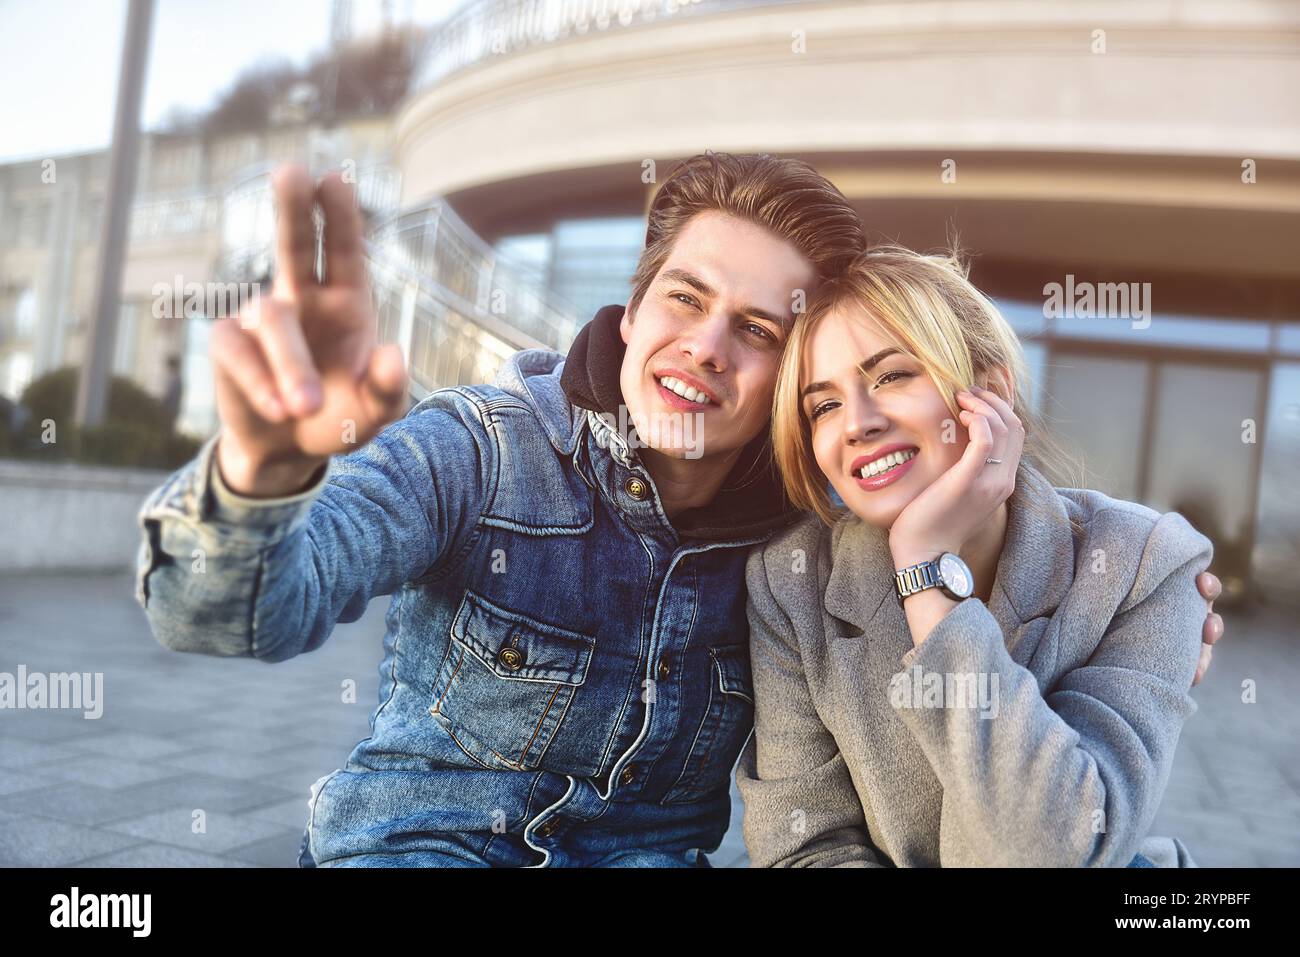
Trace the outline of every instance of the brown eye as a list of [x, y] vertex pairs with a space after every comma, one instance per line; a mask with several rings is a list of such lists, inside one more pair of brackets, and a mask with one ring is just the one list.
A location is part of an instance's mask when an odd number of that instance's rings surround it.
[[835, 404], [832, 400], [827, 400], [813, 407], [809, 415], [809, 419], [814, 421], [823, 414], [833, 409]]
[[909, 372], [895, 370], [886, 373], [879, 378], [876, 385], [885, 385], [893, 382], [901, 378], [910, 378], [913, 374]]

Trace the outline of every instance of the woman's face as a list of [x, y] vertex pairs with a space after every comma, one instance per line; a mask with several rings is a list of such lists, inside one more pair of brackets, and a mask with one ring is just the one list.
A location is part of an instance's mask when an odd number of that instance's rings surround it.
[[813, 332], [807, 345], [800, 385], [802, 411], [811, 430], [812, 447], [818, 465], [849, 509], [864, 521], [887, 530], [909, 502], [959, 460], [969, 440], [965, 427], [954, 417], [920, 362], [905, 353], [873, 320], [852, 306], [828, 314]]

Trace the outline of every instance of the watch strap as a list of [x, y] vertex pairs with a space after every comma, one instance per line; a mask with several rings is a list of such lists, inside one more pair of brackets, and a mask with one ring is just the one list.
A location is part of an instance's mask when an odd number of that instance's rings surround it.
[[942, 584], [937, 559], [911, 565], [896, 571], [895, 580], [896, 595], [901, 605], [905, 598], [929, 588], [938, 587]]

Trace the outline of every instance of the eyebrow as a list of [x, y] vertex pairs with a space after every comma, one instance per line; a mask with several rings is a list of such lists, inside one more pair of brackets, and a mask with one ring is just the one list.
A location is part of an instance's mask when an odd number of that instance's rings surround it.
[[[716, 297], [717, 292], [703, 280], [699, 277], [683, 269], [675, 268], [666, 270], [660, 275], [660, 281], [673, 281], [685, 283], [707, 297]], [[784, 316], [775, 314], [751, 305], [744, 305], [737, 310], [737, 314], [766, 320], [777, 325], [784, 331], [788, 331], [792, 324], [791, 320]]]
[[[870, 372], [872, 368], [885, 358], [895, 354], [902, 354], [900, 349], [893, 347], [887, 347], [859, 363], [856, 368], [864, 374]], [[833, 383], [826, 380], [811, 383], [802, 390], [801, 399], [806, 397], [813, 393], [827, 390], [833, 387]]]

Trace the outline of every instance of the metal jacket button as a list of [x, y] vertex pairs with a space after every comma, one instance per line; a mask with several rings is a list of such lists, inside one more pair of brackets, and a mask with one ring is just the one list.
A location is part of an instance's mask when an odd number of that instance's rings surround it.
[[517, 671], [525, 664], [525, 654], [516, 648], [510, 646], [501, 649], [498, 655], [498, 660], [502, 667], [510, 671]]
[[542, 838], [549, 838], [554, 832], [558, 825], [558, 820], [551, 818], [539, 825], [535, 830], [535, 834]]
[[620, 776], [620, 783], [625, 786], [630, 784], [635, 780], [636, 768], [636, 764], [630, 764], [625, 767]]
[[638, 501], [642, 500], [646, 497], [648, 489], [646, 483], [639, 478], [632, 477], [625, 482], [625, 490], [629, 496]]

